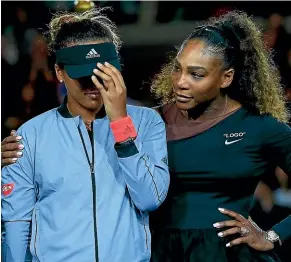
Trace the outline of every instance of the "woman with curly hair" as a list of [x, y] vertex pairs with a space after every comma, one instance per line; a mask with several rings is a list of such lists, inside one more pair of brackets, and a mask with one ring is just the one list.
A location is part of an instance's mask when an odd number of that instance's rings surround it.
[[215, 19], [211, 19], [203, 25], [196, 28], [182, 44], [175, 58], [163, 68], [153, 81], [152, 90], [156, 97], [162, 100], [162, 106], [158, 108], [166, 123], [168, 146], [168, 160], [171, 176], [170, 189], [166, 200], [151, 218], [153, 234], [152, 243], [152, 261], [175, 262], [189, 261], [198, 262], [232, 262], [277, 261], [278, 259], [273, 251], [275, 247], [291, 236], [291, 216], [264, 233], [249, 217], [249, 211], [256, 186], [265, 175], [276, 166], [281, 167], [287, 174], [291, 175], [291, 130], [286, 124], [288, 117], [280, 84], [280, 77], [270, 55], [263, 45], [261, 33], [255, 24], [246, 14], [233, 11]]
[[[158, 108], [166, 123], [168, 146], [168, 161], [171, 174], [170, 190], [165, 202], [151, 217], [153, 233], [152, 245], [152, 262], [180, 262], [184, 261], [205, 262], [230, 262], [279, 261], [273, 251], [274, 247], [281, 244], [291, 236], [291, 216], [267, 232], [261, 231], [248, 215], [255, 189], [261, 179], [276, 166], [280, 166], [287, 174], [291, 175], [291, 132], [285, 123], [289, 118], [284, 102], [279, 75], [270, 55], [263, 45], [261, 33], [251, 19], [244, 13], [231, 12], [216, 19], [211, 19], [202, 26], [196, 28], [181, 46], [175, 58], [163, 68], [153, 81], [152, 90], [154, 95], [162, 101], [162, 106]], [[4, 141], [3, 164], [7, 164], [14, 151], [15, 139], [11, 136]]]

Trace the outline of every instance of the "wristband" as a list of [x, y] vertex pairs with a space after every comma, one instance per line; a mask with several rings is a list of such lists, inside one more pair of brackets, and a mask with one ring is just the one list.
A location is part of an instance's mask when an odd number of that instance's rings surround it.
[[137, 137], [137, 133], [135, 129], [135, 127], [132, 120], [130, 116], [128, 116], [124, 118], [110, 123], [110, 126], [112, 130], [115, 141], [117, 143], [125, 141], [130, 138], [135, 138]]

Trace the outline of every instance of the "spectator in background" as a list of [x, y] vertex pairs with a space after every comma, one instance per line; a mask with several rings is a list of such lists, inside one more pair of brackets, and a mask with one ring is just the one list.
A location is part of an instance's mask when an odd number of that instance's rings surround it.
[[31, 62], [29, 75], [28, 82], [34, 90], [35, 94], [35, 98], [32, 103], [33, 110], [31, 116], [34, 116], [44, 112], [52, 108], [59, 105], [56, 88], [57, 82], [52, 72], [49, 68], [48, 55], [48, 49], [47, 44], [45, 40], [42, 36], [38, 34], [34, 39], [32, 45]]
[[[19, 3], [10, 9], [15, 11], [10, 15], [15, 18], [8, 22], [4, 30], [4, 34], [1, 37], [2, 46], [1, 47], [2, 77], [2, 82], [7, 87], [2, 89], [2, 106], [6, 109], [2, 114], [2, 137], [8, 135], [11, 129], [17, 129], [22, 123], [36, 115], [49, 109], [56, 105], [55, 101], [56, 93], [55, 85], [52, 74], [48, 69], [47, 62], [47, 50], [45, 42], [41, 38], [36, 29], [31, 25], [25, 5]], [[8, 99], [13, 97], [13, 104], [10, 100]], [[42, 66], [47, 69], [42, 70]]]
[[[13, 45], [9, 45], [9, 39], [5, 35], [1, 35], [1, 64], [2, 68], [1, 69], [4, 74], [2, 73], [1, 78], [2, 86], [6, 83], [11, 83], [11, 85], [7, 86], [1, 90], [1, 95], [2, 108], [5, 108], [5, 110], [2, 110], [1, 114], [2, 138], [8, 135], [10, 131], [13, 126], [8, 127], [5, 123], [10, 115], [10, 114], [14, 115], [14, 109], [16, 108], [11, 105], [12, 103], [6, 98], [14, 97], [14, 100], [17, 104], [17, 95], [18, 93], [15, 87], [18, 79], [16, 78], [14, 82], [9, 81], [14, 78], [15, 66], [13, 62], [15, 54], [14, 50], [10, 50]], [[12, 62], [11, 64], [10, 57], [10, 53], [12, 53]]]
[[[20, 93], [20, 96], [16, 105], [13, 109], [5, 106], [5, 108], [9, 108], [6, 115], [4, 115], [4, 125], [6, 130], [4, 130], [4, 137], [12, 129], [17, 129], [22, 124], [33, 117], [50, 109], [59, 105], [56, 88], [57, 84], [56, 80], [52, 72], [49, 68], [47, 44], [41, 35], [37, 34], [32, 41], [31, 50], [31, 55], [27, 61], [20, 60], [14, 71], [20, 71], [20, 76], [21, 80], [17, 80], [17, 86], [13, 88], [14, 95]], [[7, 79], [6, 78], [5, 83], [12, 82]], [[20, 86], [20, 92], [18, 92]], [[7, 104], [10, 104], [8, 100]]]
[[264, 40], [266, 45], [268, 49], [272, 49], [274, 52], [274, 60], [279, 68], [283, 82], [282, 82], [287, 88], [291, 88], [291, 83], [290, 72], [291, 68], [288, 62], [288, 53], [291, 49], [291, 45], [290, 36], [286, 31], [283, 25], [284, 18], [278, 13], [274, 13], [269, 16], [268, 22], [267, 29], [264, 34]]

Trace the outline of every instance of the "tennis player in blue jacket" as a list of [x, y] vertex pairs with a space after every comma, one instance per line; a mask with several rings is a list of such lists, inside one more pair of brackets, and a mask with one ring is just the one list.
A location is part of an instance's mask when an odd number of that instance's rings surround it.
[[43, 261], [50, 262], [138, 262], [150, 260], [151, 238], [149, 228], [149, 211], [155, 210], [165, 199], [169, 185], [165, 128], [164, 124], [158, 113], [151, 109], [126, 105], [126, 88], [120, 72], [120, 66], [117, 51], [120, 45], [120, 41], [115, 31], [115, 27], [109, 19], [101, 13], [102, 9], [93, 9], [81, 14], [62, 14], [54, 17], [50, 23], [49, 49], [56, 55], [55, 70], [59, 81], [64, 82], [69, 93], [61, 106], [44, 113], [28, 121], [17, 131], [17, 135], [22, 137], [23, 155], [18, 161], [2, 169], [2, 220], [5, 231], [2, 247], [3, 262]]

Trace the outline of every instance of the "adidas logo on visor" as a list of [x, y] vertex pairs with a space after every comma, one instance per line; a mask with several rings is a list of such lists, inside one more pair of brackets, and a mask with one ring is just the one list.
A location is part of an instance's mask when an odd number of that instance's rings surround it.
[[86, 55], [86, 59], [95, 58], [96, 57], [100, 57], [100, 53], [99, 55], [95, 50], [95, 49], [92, 48], [88, 54]]

